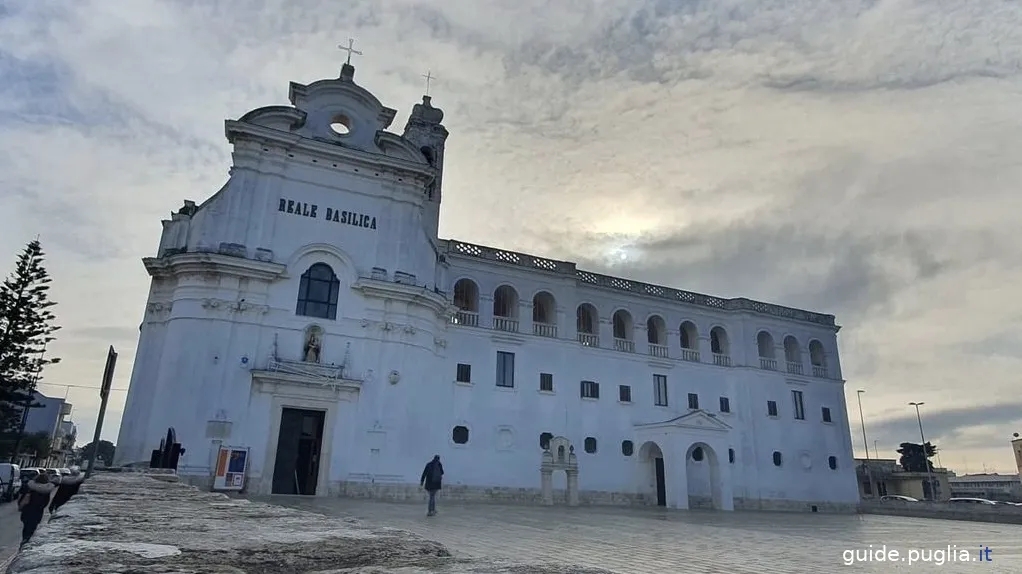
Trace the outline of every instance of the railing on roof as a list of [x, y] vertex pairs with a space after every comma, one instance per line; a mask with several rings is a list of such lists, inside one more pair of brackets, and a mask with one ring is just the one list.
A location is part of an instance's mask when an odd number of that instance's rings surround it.
[[817, 313], [743, 298], [727, 299], [604, 275], [577, 269], [574, 263], [554, 260], [452, 240], [445, 240], [446, 252], [454, 254], [477, 258], [526, 268], [574, 276], [578, 281], [593, 286], [607, 288], [699, 306], [728, 311], [749, 311], [778, 317], [830, 326], [836, 325], [834, 315]]

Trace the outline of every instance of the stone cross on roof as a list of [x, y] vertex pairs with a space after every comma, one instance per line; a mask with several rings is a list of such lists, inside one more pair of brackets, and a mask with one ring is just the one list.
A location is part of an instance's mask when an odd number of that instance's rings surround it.
[[354, 40], [350, 38], [348, 40], [348, 46], [346, 47], [342, 44], [338, 44], [338, 48], [343, 51], [347, 51], [348, 53], [346, 64], [349, 65], [351, 64], [351, 58], [352, 54], [358, 55], [362, 55], [364, 54], [360, 51], [353, 49]]
[[427, 74], [421, 76], [426, 79], [426, 86], [425, 95], [428, 96], [430, 87], [431, 80], [437, 79], [433, 76], [432, 76], [430, 71], [428, 69]]

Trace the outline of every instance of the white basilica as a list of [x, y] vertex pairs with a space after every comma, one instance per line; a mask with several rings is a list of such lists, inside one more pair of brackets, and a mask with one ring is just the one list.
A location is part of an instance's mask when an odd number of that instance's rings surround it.
[[339, 77], [289, 86], [290, 106], [263, 106], [225, 124], [234, 159], [226, 185], [200, 205], [188, 201], [164, 223], [158, 254], [143, 261], [152, 281], [117, 447], [118, 463], [145, 462], [171, 427], [186, 450], [178, 474], [209, 486], [220, 445], [249, 449], [247, 492], [404, 498], [423, 496], [417, 482], [424, 464], [437, 453], [445, 464], [444, 497], [560, 504], [645, 504], [661, 506], [842, 511], [853, 508], [858, 498], [834, 317], [745, 299], [725, 299], [583, 271], [568, 262], [437, 238], [447, 131], [429, 97], [415, 105], [402, 134], [387, 131], [397, 114], [354, 81], [354, 67], [345, 63]]

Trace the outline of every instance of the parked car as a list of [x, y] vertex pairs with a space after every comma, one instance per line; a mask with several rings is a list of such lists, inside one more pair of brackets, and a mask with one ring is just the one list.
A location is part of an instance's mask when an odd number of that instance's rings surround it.
[[0, 463], [0, 502], [11, 502], [16, 496], [21, 487], [21, 470], [18, 465], [9, 463]]
[[997, 505], [997, 503], [988, 499], [968, 497], [958, 497], [954, 498], [951, 498], [947, 501], [952, 504], [969, 504], [992, 505]]
[[884, 495], [879, 499], [883, 502], [891, 501], [912, 502], [918, 502], [918, 499], [912, 497], [900, 495]]

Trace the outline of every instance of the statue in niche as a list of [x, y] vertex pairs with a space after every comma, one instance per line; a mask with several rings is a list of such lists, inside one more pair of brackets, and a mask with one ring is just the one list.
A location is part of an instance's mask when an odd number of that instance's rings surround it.
[[303, 361], [311, 363], [320, 363], [321, 359], [322, 329], [315, 325], [310, 327], [306, 330], [303, 351]]

